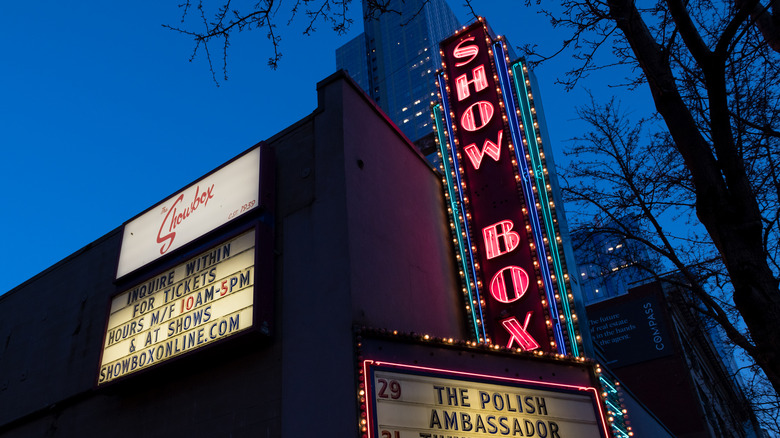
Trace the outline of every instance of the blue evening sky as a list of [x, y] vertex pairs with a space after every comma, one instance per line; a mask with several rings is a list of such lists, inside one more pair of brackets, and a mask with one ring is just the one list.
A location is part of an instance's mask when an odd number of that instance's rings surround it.
[[[0, 63], [0, 185], [2, 189], [0, 266], [5, 269], [0, 279], [0, 294], [5, 293], [150, 207], [252, 145], [271, 136], [312, 112], [316, 106], [316, 83], [335, 71], [335, 49], [362, 31], [360, 2], [355, 0], [351, 13], [355, 21], [348, 35], [338, 36], [322, 23], [313, 37], [302, 36], [303, 16], [287, 28], [289, 14], [283, 1], [278, 17], [284, 55], [279, 70], [270, 70], [266, 64], [272, 50], [263, 30], [235, 35], [229, 54], [229, 79], [216, 88], [203, 57], [187, 62], [194, 45], [189, 38], [163, 28], [161, 24], [179, 24], [178, 0], [121, 2], [83, 0], [79, 2], [4, 2], [0, 5], [2, 53]], [[547, 20], [522, 7], [518, 0], [475, 0], [476, 12], [486, 17], [492, 28], [516, 45], [534, 41], [552, 51], [562, 42], [562, 34], [551, 29]], [[551, 140], [559, 148], [583, 126], [574, 121], [574, 105], [588, 100], [582, 88], [568, 94], [553, 80], [564, 73], [571, 61], [564, 57], [537, 68]], [[602, 78], [594, 78], [585, 84], [596, 92], [613, 93]], [[462, 22], [469, 17], [460, 0], [448, 0]], [[78, 288], [81, 280], [74, 278], [72, 286]]]

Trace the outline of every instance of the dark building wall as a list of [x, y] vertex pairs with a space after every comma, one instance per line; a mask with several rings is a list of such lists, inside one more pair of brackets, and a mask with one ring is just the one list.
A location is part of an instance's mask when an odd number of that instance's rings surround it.
[[0, 425], [88, 390], [93, 386], [106, 314], [107, 299], [114, 291], [112, 283], [121, 234], [115, 230], [11, 291], [0, 297], [0, 399]]
[[[467, 338], [462, 317], [465, 311], [459, 284], [454, 271], [453, 250], [442, 193], [441, 177], [430, 169], [429, 165], [411, 144], [405, 143], [388, 120], [366, 111], [361, 104], [365, 97], [352, 91], [345, 93], [345, 164], [351, 279], [353, 318], [356, 323], [380, 328], [402, 328], [407, 331], [463, 339]], [[405, 151], [398, 151], [402, 143]]]
[[[741, 437], [757, 435], [758, 428], [748, 402], [716, 354], [712, 342], [704, 333], [705, 327], [703, 322], [695, 318], [692, 303], [686, 301], [687, 291], [670, 286], [665, 291], [661, 283], [653, 282], [633, 288], [627, 294], [588, 306], [589, 317], [594, 320], [607, 314], [623, 320], [614, 323], [628, 336], [627, 340], [598, 336], [598, 328], [594, 334], [596, 342], [605, 341], [603, 347], [604, 360], [611, 372], [631, 390], [678, 438], [691, 438], [725, 436]], [[635, 410], [629, 405], [629, 419]], [[663, 347], [664, 353], [659, 353], [659, 347]], [[591, 328], [598, 327], [592, 323]]]
[[[297, 134], [298, 129], [270, 140], [280, 158], [280, 193], [292, 192], [302, 197], [289, 206], [284, 198], [279, 200], [283, 261], [282, 323], [283, 357], [283, 436], [306, 436], [312, 433], [312, 425], [341, 437], [357, 432], [357, 419], [354, 342], [352, 336], [353, 324], [437, 333], [457, 337], [463, 335], [462, 309], [457, 313], [429, 311], [438, 307], [453, 308], [458, 290], [450, 250], [439, 179], [424, 160], [354, 84], [338, 75], [319, 84], [319, 107], [313, 118], [311, 128], [314, 134], [313, 157], [297, 156], [288, 162], [290, 169], [285, 169], [286, 148], [294, 144], [286, 137]], [[339, 406], [338, 416], [330, 409], [304, 409], [314, 403], [325, 403], [329, 406]], [[297, 174], [306, 182], [296, 183]]]
[[242, 336], [108, 386], [94, 389], [109, 300], [118, 290], [113, 281], [121, 238], [120, 227], [0, 298], [0, 433], [0, 437], [53, 436], [312, 436], [357, 436], [357, 383], [353, 325], [396, 328], [464, 339], [463, 315], [438, 177], [415, 150], [346, 75], [338, 73], [318, 85], [319, 105], [312, 115], [267, 140], [277, 155], [275, 315], [271, 340]]
[[[690, 384], [689, 372], [680, 353], [680, 348], [674, 341], [663, 302], [663, 298], [657, 285], [634, 288], [633, 293], [594, 304], [588, 307], [591, 317], [599, 312], [612, 312], [629, 323], [620, 325], [628, 334], [630, 340], [619, 343], [620, 347], [610, 347], [607, 363], [614, 373], [656, 415], [678, 436], [703, 437], [710, 436], [703, 432], [705, 426], [701, 420], [701, 410]], [[659, 321], [663, 330], [657, 335], [668, 352], [663, 355], [659, 355], [652, 344], [653, 333], [648, 326], [648, 315], [642, 310], [647, 303], [641, 299], [648, 296], [652, 297], [653, 322]], [[616, 358], [625, 361], [627, 365], [620, 363], [610, 364], [611, 360]], [[620, 307], [621, 304], [625, 306], [632, 306], [633, 314]], [[628, 361], [632, 356], [638, 356], [638, 360]]]
[[204, 356], [185, 359], [159, 370], [137, 376], [109, 388], [93, 389], [107, 314], [108, 300], [115, 291], [113, 280], [121, 233], [114, 231], [5, 295], [0, 303], [0, 316], [5, 347], [0, 358], [0, 373], [4, 382], [0, 395], [0, 436], [18, 437], [71, 436], [179, 436], [184, 433], [199, 436], [216, 436], [227, 425], [239, 435], [261, 431], [279, 431], [278, 405], [281, 389], [279, 382], [268, 377], [280, 374], [279, 346], [272, 345], [246, 352], [222, 349], [211, 350]]

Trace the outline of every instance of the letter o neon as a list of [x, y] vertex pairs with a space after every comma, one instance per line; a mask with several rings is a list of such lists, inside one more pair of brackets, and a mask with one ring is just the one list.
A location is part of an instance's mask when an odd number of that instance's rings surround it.
[[[461, 117], [461, 126], [464, 130], [473, 132], [483, 128], [490, 122], [494, 113], [494, 107], [489, 101], [480, 101], [474, 103], [466, 109]], [[474, 112], [475, 106], [480, 114], [481, 124], [476, 127], [476, 118]]]
[[[519, 300], [525, 293], [529, 285], [529, 276], [522, 268], [515, 266], [507, 266], [496, 273], [493, 277], [490, 284], [490, 294], [498, 301], [504, 303], [510, 303]], [[510, 273], [515, 294], [514, 298], [509, 298], [509, 296], [503, 274], [508, 269]]]

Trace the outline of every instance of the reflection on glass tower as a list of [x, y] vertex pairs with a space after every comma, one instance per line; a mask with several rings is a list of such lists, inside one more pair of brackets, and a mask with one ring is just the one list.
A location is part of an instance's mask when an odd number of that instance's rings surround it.
[[626, 216], [617, 221], [599, 225], [590, 230], [581, 230], [573, 235], [576, 258], [579, 267], [578, 278], [586, 305], [627, 294], [631, 288], [653, 281], [652, 272], [660, 272], [660, 260], [657, 255], [651, 254], [646, 246], [633, 239], [627, 239], [618, 232], [610, 232], [604, 230], [624, 230], [633, 235], [643, 236], [640, 217]]
[[[391, 0], [388, 5], [389, 9], [399, 12], [386, 12], [374, 18], [366, 17], [364, 21], [364, 33], [336, 50], [336, 68], [344, 69], [389, 116], [411, 141], [416, 141], [432, 133], [433, 129], [430, 110], [432, 101], [436, 100], [435, 73], [441, 66], [437, 43], [452, 34], [460, 25], [445, 0], [431, 0], [427, 2], [420, 0]], [[368, 9], [365, 0], [363, 4], [364, 15]]]

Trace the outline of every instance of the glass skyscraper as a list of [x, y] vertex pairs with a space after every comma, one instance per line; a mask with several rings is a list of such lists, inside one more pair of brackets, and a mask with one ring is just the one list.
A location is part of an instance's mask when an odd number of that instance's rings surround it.
[[599, 230], [606, 229], [627, 230], [629, 233], [640, 236], [644, 234], [640, 218], [633, 216], [625, 216], [617, 222], [601, 224], [600, 229], [582, 230], [573, 235], [573, 241], [577, 263], [579, 267], [578, 278], [586, 305], [627, 294], [630, 289], [655, 280], [649, 272], [661, 272], [661, 263], [658, 256], [649, 252], [647, 247], [635, 240], [622, 238], [619, 234]]
[[[436, 101], [435, 72], [442, 66], [437, 43], [455, 32], [461, 26], [445, 0], [431, 0], [426, 3], [422, 0], [391, 0], [389, 9], [400, 11], [401, 15], [390, 12], [382, 14], [375, 19], [370, 18], [364, 19], [364, 33], [336, 50], [336, 68], [344, 69], [389, 116], [411, 141], [416, 141], [432, 133], [431, 102]], [[363, 7], [365, 13], [366, 5], [364, 0]]]

